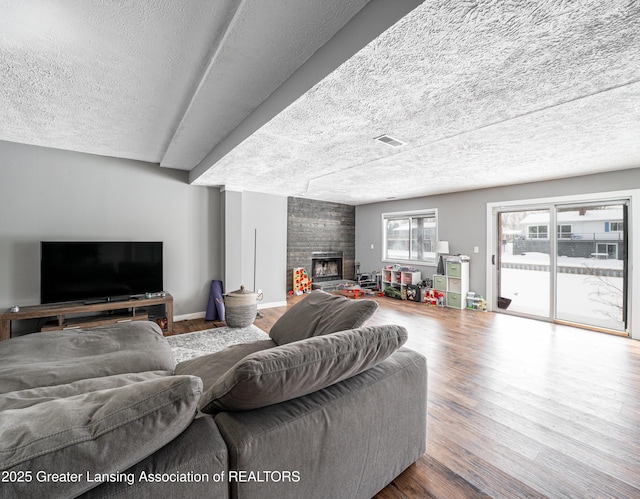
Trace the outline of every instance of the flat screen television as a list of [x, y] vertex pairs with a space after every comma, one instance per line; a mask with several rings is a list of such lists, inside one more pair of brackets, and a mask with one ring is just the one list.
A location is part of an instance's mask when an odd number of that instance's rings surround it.
[[163, 242], [73, 242], [41, 241], [41, 304], [75, 301], [94, 302], [128, 299], [134, 296], [163, 290]]

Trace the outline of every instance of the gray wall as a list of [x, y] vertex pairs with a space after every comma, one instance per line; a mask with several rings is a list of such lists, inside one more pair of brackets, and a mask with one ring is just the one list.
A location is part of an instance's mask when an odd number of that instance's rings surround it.
[[220, 193], [218, 189], [191, 186], [187, 183], [188, 173], [146, 163], [4, 142], [0, 142], [0, 309], [14, 305], [31, 305], [39, 303], [39, 244], [41, 240], [136, 240], [164, 242], [164, 286], [174, 297], [175, 315], [183, 315], [206, 310], [210, 279], [221, 279], [222, 269], [219, 239], [221, 234]]
[[263, 290], [263, 299], [257, 306], [266, 307], [286, 304], [286, 284], [287, 201], [286, 197], [253, 192], [225, 190], [222, 194], [225, 216], [224, 280], [225, 292], [237, 290], [242, 285], [251, 290]]
[[[486, 246], [487, 222], [486, 217], [487, 203], [603, 192], [640, 188], [640, 168], [608, 173], [488, 189], [476, 190], [441, 195], [356, 206], [356, 259], [361, 262], [361, 271], [380, 270], [383, 265], [381, 253], [382, 243], [381, 213], [438, 208], [439, 239], [449, 241], [451, 254], [467, 254], [471, 257], [470, 266], [470, 289], [482, 294], [486, 293]], [[426, 277], [435, 273], [435, 266], [416, 266]], [[474, 246], [479, 247], [479, 253], [473, 253]], [[374, 244], [374, 250], [370, 249], [370, 244]]]

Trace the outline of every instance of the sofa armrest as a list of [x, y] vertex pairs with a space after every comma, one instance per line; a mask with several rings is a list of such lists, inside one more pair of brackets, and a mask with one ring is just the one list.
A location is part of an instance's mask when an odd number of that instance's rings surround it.
[[[117, 498], [122, 499], [154, 499], [160, 497], [213, 497], [223, 499], [228, 498], [228, 483], [226, 479], [228, 462], [226, 446], [211, 416], [206, 416], [195, 419], [187, 429], [172, 441], [145, 459], [122, 473], [122, 477], [131, 478], [131, 485], [125, 481], [104, 483], [80, 496], [81, 499]], [[176, 473], [182, 473], [184, 482], [178, 481]]]
[[426, 417], [427, 379], [426, 358], [410, 349], [402, 348], [380, 364], [358, 375], [314, 393], [275, 405], [250, 411], [218, 414], [215, 419], [228, 448], [230, 469], [246, 474], [230, 480], [231, 497], [295, 498], [302, 497], [332, 497], [371, 498], [424, 453], [426, 446]]

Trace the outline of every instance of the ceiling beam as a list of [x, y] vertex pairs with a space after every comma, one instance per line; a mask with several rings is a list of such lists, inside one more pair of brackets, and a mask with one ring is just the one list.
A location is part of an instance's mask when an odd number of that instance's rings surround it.
[[325, 77], [369, 43], [407, 14], [421, 4], [424, 0], [371, 0], [366, 6], [317, 51], [227, 136], [214, 147], [201, 162], [192, 169], [189, 176], [189, 182], [193, 183], [218, 161]]

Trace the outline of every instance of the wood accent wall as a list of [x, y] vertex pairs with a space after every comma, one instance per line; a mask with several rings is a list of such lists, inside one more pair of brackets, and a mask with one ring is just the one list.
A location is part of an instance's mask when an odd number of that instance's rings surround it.
[[292, 269], [298, 267], [304, 267], [311, 275], [311, 256], [313, 252], [322, 252], [339, 251], [343, 252], [343, 279], [355, 279], [355, 206], [293, 197], [288, 197], [287, 257], [287, 291], [292, 291]]

